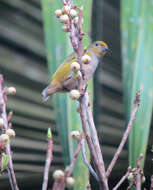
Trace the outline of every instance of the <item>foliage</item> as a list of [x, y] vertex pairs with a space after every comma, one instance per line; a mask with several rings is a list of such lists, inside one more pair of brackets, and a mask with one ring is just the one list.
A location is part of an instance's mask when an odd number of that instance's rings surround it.
[[153, 9], [153, 5], [152, 0], [145, 1], [145, 0], [134, 0], [125, 1], [127, 0], [122, 0], [121, 9], [121, 21], [122, 43], [122, 50], [123, 72], [123, 79], [124, 95], [126, 115], [126, 120], [129, 120], [130, 115], [133, 105], [134, 98], [137, 91], [141, 89], [141, 101], [139, 110], [137, 114], [136, 119], [130, 135], [129, 144], [129, 161], [131, 166], [135, 167], [136, 165], [137, 158], [141, 152], [144, 156], [142, 163], [142, 167], [144, 164], [145, 157], [148, 141], [148, 137], [150, 128], [150, 124], [152, 115], [153, 97], [153, 55], [152, 51], [153, 47], [153, 38], [152, 34], [153, 28], [153, 19], [152, 15]]

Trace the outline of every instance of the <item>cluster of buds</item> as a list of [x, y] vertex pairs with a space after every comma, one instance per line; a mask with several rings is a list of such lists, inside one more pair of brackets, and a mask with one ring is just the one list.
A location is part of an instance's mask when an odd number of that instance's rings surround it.
[[15, 137], [15, 131], [12, 129], [7, 129], [5, 133], [0, 135], [0, 142], [4, 142], [4, 143], [8, 142], [10, 138]]
[[[73, 63], [72, 61], [71, 67], [70, 65], [72, 72], [72, 74], [75, 79], [81, 79], [82, 78], [82, 74], [80, 70], [80, 64], [79, 63], [74, 61]], [[74, 89], [70, 91], [69, 95], [71, 99], [75, 100], [79, 99], [80, 95], [80, 92], [76, 89]]]
[[72, 62], [71, 67], [70, 65], [71, 68], [73, 77], [77, 79], [81, 79], [82, 78], [82, 74], [80, 70], [80, 64], [77, 62]]
[[65, 179], [66, 185], [68, 188], [72, 188], [73, 187], [75, 183], [75, 179], [72, 177], [67, 177], [65, 176], [65, 172], [61, 170], [55, 170], [53, 174], [53, 178], [56, 179], [54, 180], [59, 182], [62, 181], [63, 178], [67, 178]]
[[77, 16], [78, 14], [75, 7], [72, 8], [72, 7], [68, 5], [64, 5], [62, 9], [59, 9], [55, 11], [55, 16], [60, 19], [59, 20], [62, 24], [63, 22], [62, 30], [65, 32], [69, 32], [70, 30], [70, 21], [73, 20], [76, 25], [78, 22], [78, 16]]
[[145, 177], [142, 169], [135, 168], [131, 169], [130, 167], [130, 172], [128, 176], [128, 178], [129, 182], [135, 185], [136, 185], [136, 177], [139, 173], [140, 174], [142, 183], [146, 182], [145, 181]]
[[[80, 70], [80, 64], [78, 62], [74, 61], [75, 62], [72, 62], [70, 66], [72, 71], [72, 76], [76, 79], [80, 80], [82, 78], [82, 74]], [[71, 91], [69, 95], [70, 95], [70, 99], [71, 98], [74, 100], [79, 99], [80, 95], [80, 92], [78, 90], [74, 89], [72, 90]], [[88, 54], [84, 54], [81, 59], [81, 62], [84, 64], [89, 64], [91, 62], [91, 58]]]

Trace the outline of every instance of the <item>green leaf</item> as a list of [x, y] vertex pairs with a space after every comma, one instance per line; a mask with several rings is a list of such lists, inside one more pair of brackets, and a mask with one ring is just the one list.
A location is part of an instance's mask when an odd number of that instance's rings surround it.
[[1, 172], [5, 170], [8, 164], [9, 160], [9, 156], [7, 154], [3, 153], [2, 154], [1, 167]]
[[48, 138], [51, 139], [52, 139], [52, 135], [51, 128], [48, 128], [47, 135]]
[[146, 1], [144, 0], [133, 0], [125, 1], [127, 0], [122, 0], [121, 9], [121, 21], [122, 43], [122, 51], [123, 73], [123, 77], [124, 99], [125, 101], [126, 119], [128, 123], [130, 115], [133, 107], [133, 102], [135, 98], [137, 90], [141, 89], [141, 100], [139, 109], [136, 116], [130, 136], [129, 141], [129, 165], [135, 168], [137, 159], [140, 153], [143, 153], [144, 157], [142, 163], [143, 168], [144, 164], [149, 134], [152, 115], [153, 99], [153, 55], [152, 51], [153, 47], [153, 38], [152, 34], [153, 28], [153, 21], [152, 16], [153, 8], [153, 4], [151, 0]]

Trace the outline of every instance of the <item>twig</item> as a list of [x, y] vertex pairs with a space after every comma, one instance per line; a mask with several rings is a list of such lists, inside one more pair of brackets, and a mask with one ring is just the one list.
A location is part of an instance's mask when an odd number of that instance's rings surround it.
[[78, 27], [78, 43], [77, 54], [78, 62], [80, 65], [80, 69], [82, 72], [82, 64], [81, 60], [82, 54], [82, 38], [83, 34], [82, 30], [82, 26], [83, 12], [81, 8], [79, 8], [79, 12]]
[[58, 189], [59, 181], [55, 181], [53, 185], [53, 186], [52, 190], [58, 190], [57, 187]]
[[137, 190], [141, 190], [141, 161], [143, 157], [143, 154], [140, 154], [137, 160], [137, 169], [136, 182], [136, 188]]
[[101, 179], [103, 183], [104, 189], [108, 189], [108, 184], [106, 176], [105, 167], [103, 158], [99, 142], [96, 128], [94, 122], [91, 108], [90, 104], [89, 97], [88, 93], [86, 92], [84, 96], [84, 99], [83, 100], [84, 106], [86, 110], [87, 117], [89, 125], [89, 126], [91, 133], [93, 145], [95, 149], [96, 154], [98, 162], [98, 168], [97, 168], [99, 171], [101, 175], [100, 176]]
[[54, 186], [53, 184], [53, 189], [51, 190], [64, 190], [66, 184], [65, 181], [66, 183], [66, 178], [70, 176], [71, 176], [72, 172], [76, 162], [78, 156], [81, 149], [81, 144], [84, 140], [84, 136], [81, 136], [79, 140], [78, 141], [78, 145], [72, 161], [69, 167], [68, 171], [65, 172], [65, 177], [61, 178], [61, 180], [57, 182], [55, 180]]
[[130, 180], [130, 184], [127, 189], [127, 190], [131, 189], [132, 186], [136, 186], [136, 188], [137, 190], [141, 190], [141, 183], [143, 176], [143, 172], [141, 168], [141, 161], [143, 157], [143, 154], [140, 154], [137, 159], [137, 166], [130, 171], [131, 177], [132, 178], [128, 180]]
[[139, 172], [136, 177], [136, 190], [141, 190], [141, 176]]
[[127, 128], [123, 136], [120, 144], [110, 164], [107, 170], [106, 175], [108, 178], [110, 174], [119, 156], [119, 155], [121, 152], [127, 140], [129, 134], [131, 130], [133, 122], [135, 118], [136, 114], [137, 113], [140, 101], [140, 91], [139, 91], [136, 96], [136, 98], [135, 103], [134, 101], [135, 106], [132, 112], [129, 123], [128, 124]]
[[95, 178], [98, 182], [99, 180], [99, 179], [97, 175], [92, 167], [88, 162], [86, 157], [85, 148], [84, 142], [82, 142], [81, 145], [81, 149], [83, 160], [85, 164], [91, 173]]
[[113, 190], [117, 190], [121, 185], [127, 178], [130, 172], [129, 168], [128, 171], [126, 173], [120, 180], [113, 189]]
[[68, 177], [71, 175], [76, 162], [78, 156], [81, 149], [81, 144], [84, 140], [84, 136], [81, 136], [79, 140], [78, 141], [78, 145], [75, 153], [72, 161], [69, 167], [69, 170], [67, 171], [65, 176]]
[[[9, 157], [9, 160], [7, 168], [9, 179], [11, 186], [12, 190], [19, 190], [16, 179], [14, 171], [13, 163], [12, 159], [12, 155], [11, 151], [10, 142], [8, 142], [6, 146], [6, 152]], [[7, 97], [3, 87], [3, 81], [4, 83], [3, 77], [4, 76], [0, 75], [0, 102], [4, 101], [2, 102], [4, 103], [0, 105], [1, 108], [0, 109], [2, 113], [1, 113], [3, 121], [4, 121], [3, 132], [5, 132], [8, 128], [8, 123], [6, 109], [6, 105]]]
[[131, 182], [127, 188], [127, 190], [130, 190], [133, 186], [135, 184], [132, 183]]
[[[100, 182], [100, 186], [101, 186], [106, 182], [103, 179], [103, 175], [101, 171], [100, 172], [99, 162], [97, 158], [97, 156], [95, 152], [96, 152], [96, 150], [92, 143], [92, 142], [88, 134], [88, 129], [87, 125], [86, 120], [85, 110], [83, 97], [81, 97], [79, 101], [80, 103], [80, 116], [82, 124], [83, 131], [87, 141], [90, 151], [97, 169]], [[103, 186], [106, 187], [103, 189], [107, 189], [107, 185]], [[106, 181], [107, 183], [107, 180]]]
[[46, 161], [44, 171], [44, 175], [42, 187], [42, 190], [47, 190], [48, 181], [49, 171], [49, 170], [53, 156], [52, 154], [53, 146], [52, 135], [50, 135], [51, 133], [50, 127], [48, 130], [48, 147], [46, 157]]
[[91, 186], [90, 183], [88, 183], [87, 188], [87, 190], [91, 190]]

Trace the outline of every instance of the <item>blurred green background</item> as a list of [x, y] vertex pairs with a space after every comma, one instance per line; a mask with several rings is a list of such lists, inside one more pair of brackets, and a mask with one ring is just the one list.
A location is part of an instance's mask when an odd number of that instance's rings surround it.
[[[47, 127], [52, 127], [54, 146], [54, 157], [51, 169], [51, 172], [58, 168], [64, 168], [64, 160], [59, 132], [56, 126], [56, 116], [53, 104], [53, 99], [44, 104], [40, 94], [43, 88], [48, 84], [50, 76], [47, 63], [43, 26], [42, 6], [40, 0], [0, 0], [0, 73], [4, 75], [6, 85], [16, 87], [17, 91], [17, 95], [9, 97], [7, 109], [14, 111], [13, 124], [17, 134], [12, 143], [13, 156], [17, 178], [20, 189], [40, 189], [47, 143], [46, 138]], [[94, 40], [103, 40], [107, 43], [111, 50], [111, 54], [106, 56], [100, 65], [94, 77], [94, 115], [99, 136], [106, 165], [110, 162], [125, 129], [125, 124], [129, 117], [130, 110], [135, 91], [140, 88], [141, 78], [147, 92], [147, 96], [143, 94], [142, 102], [148, 95], [152, 90], [153, 83], [151, 73], [148, 67], [152, 69], [153, 59], [151, 53], [153, 41], [152, 32], [152, 1], [129, 1], [107, 0], [94, 0], [92, 8], [91, 29], [88, 25], [88, 35]], [[151, 147], [153, 143], [153, 129], [149, 132], [149, 126], [152, 126], [152, 97], [145, 102], [145, 109], [141, 109], [141, 118], [145, 123], [145, 129], [148, 128], [146, 134], [138, 129], [132, 133], [130, 150], [136, 158], [137, 152], [142, 146], [141, 142], [143, 141], [145, 145], [143, 148], [144, 152], [147, 145], [146, 163], [145, 163], [146, 187], [149, 182], [151, 173], [153, 170], [152, 163]], [[110, 186], [112, 187], [123, 174], [128, 166], [128, 145], [126, 145], [112, 173]], [[0, 178], [0, 189], [9, 189], [7, 174], [5, 172]], [[55, 28], [53, 26], [49, 35], [54, 39]], [[148, 133], [150, 135], [148, 145], [146, 143]], [[131, 156], [130, 161], [134, 163], [135, 158]], [[95, 185], [97, 184], [91, 177], [91, 183]], [[127, 61], [132, 64], [125, 68]], [[142, 23], [141, 29], [136, 23]], [[69, 43], [67, 53], [71, 50]], [[123, 102], [123, 90], [124, 89], [125, 98]], [[138, 121], [137, 127], [143, 121]], [[54, 46], [56, 50], [56, 41], [54, 41]], [[50, 184], [53, 178], [50, 175]], [[144, 62], [148, 64], [144, 68]], [[123, 73], [128, 73], [123, 76], [122, 72], [123, 67]], [[122, 85], [122, 76], [124, 85]], [[49, 2], [54, 4], [54, 1]], [[139, 73], [137, 68], [140, 68]], [[146, 135], [144, 138], [142, 134]]]

